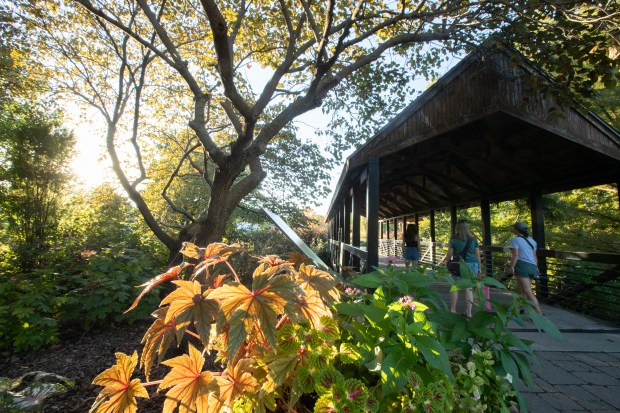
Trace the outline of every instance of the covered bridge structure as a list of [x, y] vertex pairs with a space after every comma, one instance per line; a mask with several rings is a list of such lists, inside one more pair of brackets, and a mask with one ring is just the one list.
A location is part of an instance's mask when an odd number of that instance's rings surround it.
[[[572, 300], [602, 286], [613, 294], [605, 294], [611, 302], [601, 309], [584, 309], [604, 318], [615, 317], [618, 321], [620, 289], [620, 255], [570, 252], [546, 249], [542, 198], [545, 194], [603, 184], [617, 185], [620, 180], [620, 134], [596, 115], [588, 111], [577, 102], [559, 100], [552, 91], [553, 81], [521, 55], [505, 45], [495, 45], [467, 56], [392, 120], [360, 148], [347, 158], [327, 214], [331, 241], [332, 265], [337, 271], [346, 266], [366, 271], [378, 266], [380, 254], [400, 256], [397, 228], [402, 232], [408, 222], [416, 222], [422, 217], [430, 219], [430, 241], [424, 243], [423, 254], [426, 262], [437, 263], [445, 253], [435, 238], [435, 213], [449, 210], [453, 229], [460, 209], [477, 205], [480, 209], [482, 228], [481, 250], [487, 275], [498, 274], [498, 267], [506, 263], [506, 247], [491, 245], [491, 205], [502, 201], [526, 199], [531, 210], [531, 232], [539, 247], [539, 265], [542, 275], [537, 288], [538, 298], [547, 303], [561, 302], [572, 305]], [[549, 275], [558, 271], [549, 268], [555, 260], [575, 260], [592, 265], [596, 274], [586, 279], [577, 277], [570, 281]], [[362, 235], [361, 217], [365, 217], [366, 225]]]

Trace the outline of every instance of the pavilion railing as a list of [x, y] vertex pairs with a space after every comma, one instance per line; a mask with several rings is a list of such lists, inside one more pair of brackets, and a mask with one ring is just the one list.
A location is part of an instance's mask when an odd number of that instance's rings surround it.
[[[546, 250], [539, 250], [539, 260], [542, 273], [540, 279], [536, 281], [536, 295], [543, 303], [561, 307], [620, 325], [620, 254], [586, 253]], [[483, 266], [486, 274], [500, 280], [511, 290], [518, 292], [518, 287], [513, 276], [505, 275], [510, 257], [510, 251], [507, 247], [481, 246]], [[332, 240], [332, 257], [339, 257], [341, 260], [333, 260], [336, 264], [335, 270], [341, 266], [352, 266], [353, 257], [357, 257], [363, 268], [367, 257], [366, 247], [356, 247]], [[447, 254], [447, 244], [443, 243], [422, 241], [421, 262], [427, 264], [438, 264]], [[401, 240], [383, 239], [379, 241], [379, 256], [395, 256], [402, 259]], [[343, 262], [345, 250], [350, 258], [348, 262]]]

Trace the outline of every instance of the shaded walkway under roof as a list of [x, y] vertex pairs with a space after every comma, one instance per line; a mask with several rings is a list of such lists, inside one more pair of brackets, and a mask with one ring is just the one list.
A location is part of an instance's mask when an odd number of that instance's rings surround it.
[[[408, 106], [373, 137], [347, 159], [333, 195], [326, 219], [329, 223], [333, 269], [349, 266], [367, 271], [378, 264], [381, 232], [379, 220], [393, 220], [392, 228], [403, 230], [408, 222], [416, 222], [420, 216], [430, 216], [430, 263], [442, 258], [436, 250], [434, 215], [438, 211], [450, 211], [452, 226], [456, 224], [458, 208], [479, 206], [481, 212], [483, 265], [490, 276], [500, 263], [492, 255], [501, 256], [503, 246], [493, 246], [491, 242], [491, 203], [527, 198], [530, 211], [531, 234], [539, 245], [538, 258], [542, 276], [536, 292], [540, 299], [571, 301], [574, 297], [590, 293], [594, 287], [590, 279], [579, 280], [554, 296], [550, 294], [547, 260], [583, 259], [603, 266], [593, 280], [616, 293], [616, 308], [620, 297], [620, 255], [546, 250], [543, 202], [543, 194], [602, 184], [617, 184], [620, 180], [620, 133], [575, 101], [558, 99], [553, 81], [510, 47], [498, 43], [469, 55]], [[365, 237], [361, 233], [361, 216], [366, 216]]]

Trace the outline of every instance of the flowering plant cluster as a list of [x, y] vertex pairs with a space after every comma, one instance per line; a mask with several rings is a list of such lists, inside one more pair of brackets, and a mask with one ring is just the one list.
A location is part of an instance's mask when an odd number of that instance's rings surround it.
[[[495, 302], [495, 312], [478, 311], [471, 320], [449, 312], [441, 297], [431, 286], [446, 274], [421, 267], [408, 271], [392, 268], [349, 277], [346, 284], [337, 276], [306, 264], [298, 257], [287, 262], [273, 255], [261, 259], [249, 286], [242, 285], [228, 259], [239, 247], [218, 243], [202, 248], [187, 243], [181, 253], [191, 259], [146, 283], [131, 309], [158, 284], [171, 281], [177, 288], [165, 298], [154, 313], [155, 321], [143, 338], [144, 348], [141, 356], [117, 353], [117, 364], [96, 377], [94, 383], [104, 387], [90, 412], [137, 412], [137, 398], [150, 397], [146, 387], [157, 386], [157, 391], [167, 392], [162, 412], [290, 412], [307, 413], [435, 412], [456, 411], [505, 412], [517, 405], [527, 411], [515, 385], [520, 381], [531, 382], [527, 357], [534, 356], [529, 344], [520, 340], [506, 329], [506, 323], [519, 312]], [[174, 341], [181, 344], [184, 334], [195, 338], [185, 354], [166, 360], [167, 351]], [[154, 363], [166, 364], [171, 370], [160, 380], [148, 381]], [[222, 367], [217, 371], [204, 370], [205, 356], [214, 352]], [[139, 362], [147, 382], [132, 377]]]

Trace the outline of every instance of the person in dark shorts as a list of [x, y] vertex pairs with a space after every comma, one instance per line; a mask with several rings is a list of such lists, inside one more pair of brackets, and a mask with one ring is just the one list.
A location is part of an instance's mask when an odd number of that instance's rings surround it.
[[420, 239], [417, 225], [413, 224], [408, 224], [405, 231], [403, 239], [403, 247], [405, 263], [406, 268], [408, 269], [411, 263], [418, 264], [420, 257], [421, 246], [420, 243]]
[[531, 288], [531, 281], [538, 278], [539, 274], [536, 251], [538, 243], [529, 236], [529, 229], [527, 223], [523, 222], [516, 222], [512, 227], [512, 231], [516, 236], [511, 239], [509, 246], [511, 250], [510, 271], [514, 274], [519, 285], [522, 296], [534, 304], [534, 308], [537, 313], [541, 314], [539, 303]]

